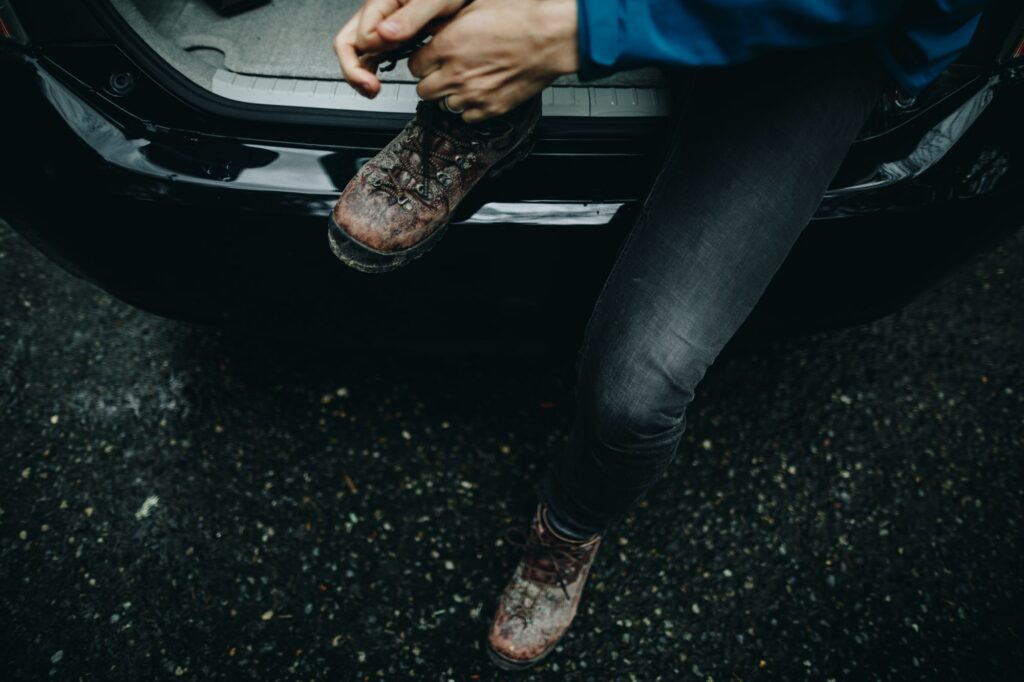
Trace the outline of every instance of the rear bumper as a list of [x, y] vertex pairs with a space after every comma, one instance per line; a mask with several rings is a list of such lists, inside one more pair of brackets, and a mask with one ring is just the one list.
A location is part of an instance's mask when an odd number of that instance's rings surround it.
[[[355, 339], [430, 337], [439, 340], [534, 339], [566, 332], [572, 344], [629, 225], [631, 213], [657, 167], [657, 141], [664, 131], [654, 128], [631, 139], [552, 137], [533, 156], [493, 185], [480, 187], [466, 203], [442, 244], [426, 260], [382, 278], [342, 268], [326, 248], [326, 217], [340, 187], [393, 133], [339, 130], [333, 140], [279, 143], [166, 127], [120, 108], [116, 99], [37, 56], [2, 49], [0, 63], [6, 80], [9, 145], [0, 170], [0, 215], [69, 270], [136, 306], [167, 316], [231, 326], [273, 328], [290, 334], [338, 332]], [[801, 331], [853, 323], [893, 311], [916, 293], [1022, 222], [1024, 142], [1014, 124], [1024, 107], [1020, 78], [991, 82], [971, 122], [942, 154], [898, 175], [898, 164], [865, 161], [877, 141], [864, 143], [851, 163], [867, 169], [858, 186], [830, 193], [748, 325], [757, 330]], [[900, 140], [911, 149], [945, 116], [939, 115], [923, 133], [904, 133]]]

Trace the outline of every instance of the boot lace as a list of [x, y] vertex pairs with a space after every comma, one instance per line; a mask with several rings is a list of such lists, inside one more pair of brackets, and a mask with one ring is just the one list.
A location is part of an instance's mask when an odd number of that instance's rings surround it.
[[[421, 102], [415, 118], [396, 140], [397, 148], [377, 165], [380, 171], [369, 179], [372, 188], [386, 193], [407, 210], [413, 210], [409, 196], [414, 195], [423, 204], [433, 207], [438, 199], [448, 204], [447, 190], [454, 182], [450, 169], [468, 170], [477, 160], [478, 141], [461, 139], [448, 130], [449, 121], [445, 121], [444, 116], [453, 116], [437, 110], [435, 103]], [[450, 155], [442, 152], [437, 146], [438, 140], [448, 140], [450, 148], [460, 153]], [[415, 181], [411, 189], [400, 182], [403, 170]], [[419, 156], [420, 162], [417, 167], [408, 160], [412, 153]]]
[[596, 538], [579, 544], [569, 543], [545, 544], [532, 527], [527, 531], [517, 527], [505, 530], [503, 539], [510, 545], [521, 549], [525, 552], [529, 575], [540, 576], [540, 580], [547, 584], [559, 584], [566, 598], [570, 599], [567, 587], [567, 579], [573, 578], [590, 558]]

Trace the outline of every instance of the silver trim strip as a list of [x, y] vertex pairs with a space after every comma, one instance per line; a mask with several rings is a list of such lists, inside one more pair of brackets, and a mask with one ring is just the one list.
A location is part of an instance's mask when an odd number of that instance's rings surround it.
[[624, 203], [618, 202], [581, 203], [577, 202], [495, 202], [484, 204], [472, 217], [458, 224], [500, 224], [535, 225], [604, 225], [610, 223]]
[[[400, 83], [384, 82], [378, 96], [371, 100], [360, 95], [344, 81], [246, 76], [219, 67], [213, 75], [212, 89], [215, 94], [238, 101], [256, 104], [305, 107], [388, 113], [413, 113], [419, 100], [414, 83]], [[666, 89], [647, 87], [601, 87], [551, 86], [542, 93], [543, 114], [549, 116], [608, 117], [655, 117], [668, 116], [670, 109], [670, 95]]]

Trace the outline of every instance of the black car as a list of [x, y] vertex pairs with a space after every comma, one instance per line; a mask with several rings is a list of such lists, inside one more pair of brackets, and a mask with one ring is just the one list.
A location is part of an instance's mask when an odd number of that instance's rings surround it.
[[[198, 0], [0, 0], [3, 142], [0, 169], [0, 216], [63, 266], [133, 305], [162, 315], [242, 329], [360, 340], [403, 339], [416, 345], [575, 342], [635, 210], [657, 169], [672, 103], [657, 69], [639, 69], [586, 85], [565, 77], [546, 91], [539, 139], [532, 156], [498, 181], [481, 183], [462, 206], [444, 241], [426, 258], [390, 275], [366, 275], [343, 267], [326, 247], [326, 215], [350, 176], [408, 121], [415, 105], [415, 86], [401, 64], [376, 100], [360, 99], [341, 79], [329, 42], [357, 0], [292, 3], [281, 0], [227, 16]], [[743, 330], [800, 332], [858, 323], [892, 311], [1024, 222], [1024, 11], [1018, 0], [991, 3], [971, 44], [956, 63], [915, 100], [888, 92], [846, 159], [819, 209]]]

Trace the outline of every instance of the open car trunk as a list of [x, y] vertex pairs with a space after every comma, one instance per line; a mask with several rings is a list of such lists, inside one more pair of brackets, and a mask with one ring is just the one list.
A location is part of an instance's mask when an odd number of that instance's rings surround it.
[[[416, 106], [415, 80], [402, 60], [393, 71], [380, 74], [385, 87], [375, 100], [364, 99], [343, 81], [332, 47], [332, 39], [362, 0], [274, 0], [266, 5], [231, 16], [222, 16], [202, 0], [109, 0], [127, 23], [159, 56], [192, 81], [218, 95], [243, 102], [284, 106], [301, 106], [361, 111], [412, 112]], [[667, 113], [668, 95], [660, 87], [664, 81], [657, 68], [647, 68], [617, 73], [609, 78], [581, 85], [575, 76], [563, 76], [544, 92], [544, 115], [579, 116], [658, 116]]]

